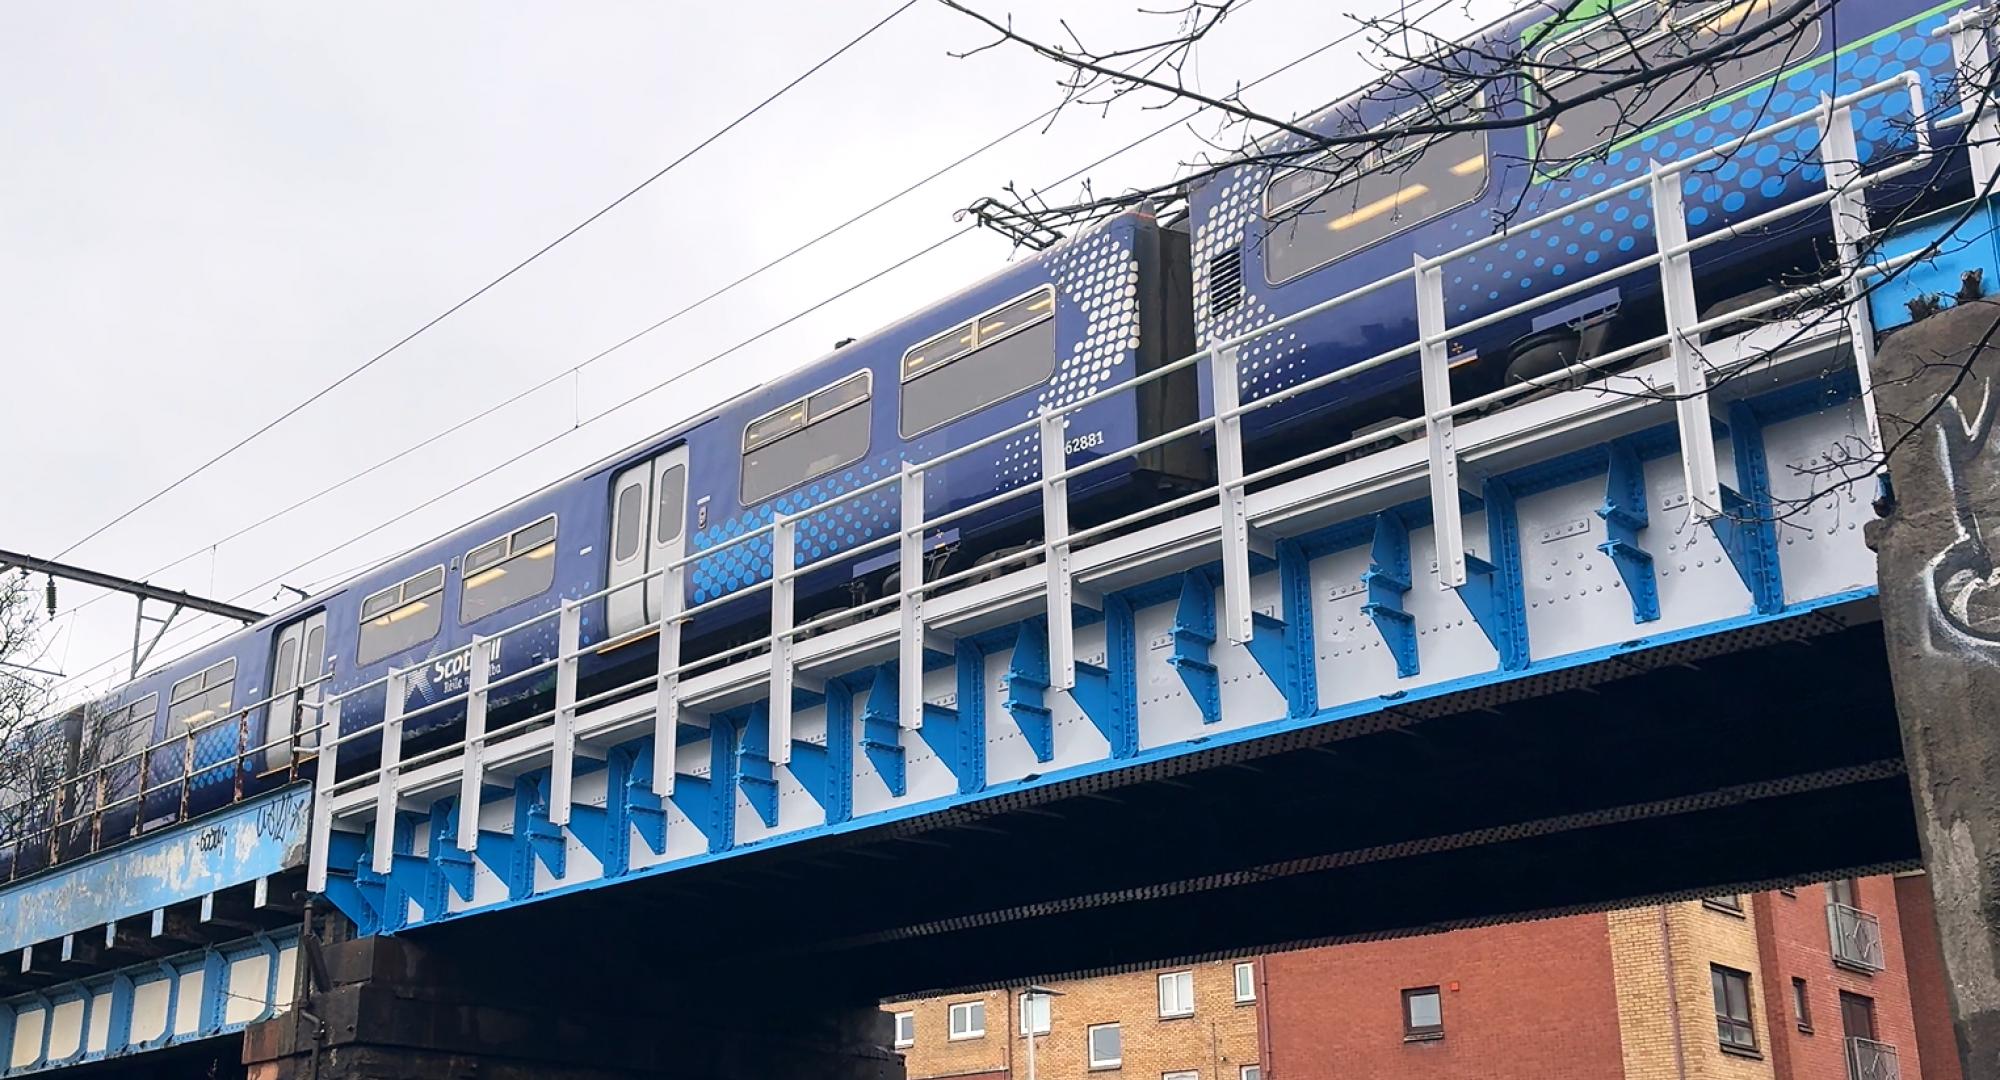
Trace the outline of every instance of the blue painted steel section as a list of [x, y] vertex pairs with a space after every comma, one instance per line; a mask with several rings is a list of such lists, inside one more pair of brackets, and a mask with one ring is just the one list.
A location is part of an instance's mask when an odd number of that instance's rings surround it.
[[805, 790], [820, 804], [828, 822], [844, 821], [852, 813], [853, 749], [854, 741], [851, 693], [835, 688], [823, 698], [826, 711], [826, 738], [823, 744], [794, 738], [789, 769]]
[[1762, 426], [1752, 405], [1739, 401], [1729, 407], [1729, 426], [1741, 493], [1724, 486], [1722, 514], [1709, 522], [1730, 561], [1749, 591], [1757, 612], [1772, 613], [1783, 609], [1783, 590], [1767, 462], [1762, 437]]
[[1106, 658], [1103, 666], [1079, 661], [1076, 665], [1076, 686], [1069, 692], [1072, 699], [1106, 739], [1113, 758], [1130, 757], [1138, 748], [1138, 700], [1136, 670], [1138, 660], [1132, 606], [1122, 595], [1105, 596]]
[[129, 844], [0, 889], [0, 953], [59, 937], [68, 933], [156, 910], [304, 864], [309, 827], [310, 786], [300, 784], [263, 795], [204, 818], [174, 826]]
[[[1192, 749], [1185, 743], [1142, 748], [1126, 759], [1109, 758], [983, 786], [974, 791], [901, 805], [836, 824], [811, 827], [630, 872], [623, 878], [597, 878], [565, 884], [543, 893], [541, 897], [607, 887], [625, 880], [707, 863], [770, 846], [813, 837], [844, 834], [922, 817], [971, 802], [976, 795], [1000, 794], [1116, 772], [1186, 754]], [[1495, 670], [1408, 690], [1395, 698], [1401, 703], [1436, 699], [1519, 678], [1579, 668], [1623, 655], [1754, 626], [1769, 624], [1875, 597], [1877, 588], [1870, 586], [1791, 604], [1778, 612], [1758, 612], [1677, 629], [1556, 657], [1532, 659], [1525, 668], [1515, 671]], [[1304, 716], [1278, 718], [1262, 723], [1217, 732], [1202, 741], [1202, 749], [1208, 750], [1380, 712], [1387, 704], [1380, 698], [1372, 698], [1321, 709]], [[529, 900], [509, 900], [469, 911], [449, 912], [426, 919], [429, 923], [511, 908]], [[983, 657], [961, 638], [960, 672], [983, 665]], [[961, 681], [960, 702], [979, 700], [966, 690], [979, 689]], [[691, 778], [684, 775], [677, 780], [676, 801]]]
[[1050, 762], [1054, 755], [1052, 712], [1046, 704], [1046, 693], [1050, 686], [1047, 646], [1047, 623], [1045, 618], [1038, 617], [1021, 622], [1008, 668], [1003, 678], [1003, 708], [1014, 720], [1039, 762]]
[[[955, 706], [948, 708], [925, 702], [919, 735], [953, 774], [960, 794], [972, 794], [985, 787], [985, 652], [975, 641], [961, 638], [957, 643], [955, 662]], [[896, 692], [892, 679], [888, 691], [892, 703]]]
[[1317, 679], [1313, 653], [1313, 606], [1309, 560], [1304, 544], [1290, 538], [1277, 544], [1281, 599], [1280, 615], [1252, 612], [1253, 637], [1246, 645], [1254, 660], [1285, 696], [1289, 716], [1304, 716], [1317, 708]]
[[862, 748], [866, 757], [893, 796], [900, 797], [907, 792], [907, 768], [906, 753], [901, 741], [898, 707], [898, 676], [895, 664], [882, 664], [871, 669], [863, 710]]
[[1514, 495], [1505, 481], [1494, 477], [1482, 486], [1489, 541], [1489, 558], [1466, 555], [1468, 582], [1457, 590], [1466, 607], [1498, 653], [1501, 670], [1519, 670], [1527, 665], [1530, 653], [1522, 576], [1520, 543]]
[[1219, 672], [1212, 660], [1212, 650], [1216, 642], [1216, 617], [1213, 582], [1205, 571], [1191, 570], [1181, 574], [1179, 595], [1172, 632], [1172, 650], [1167, 662], [1176, 671], [1199, 709], [1203, 724], [1214, 724], [1221, 720], [1220, 683]]
[[[0, 1067], [0, 1077], [28, 1076], [60, 1068], [124, 1058], [238, 1031], [287, 1008], [293, 988], [281, 970], [281, 955], [297, 947], [298, 931], [286, 929], [157, 961], [150, 961], [0, 1001], [0, 1064], [18, 1059], [15, 1034], [22, 1029], [21, 1016], [40, 1011], [39, 1036], [32, 1059], [25, 1065]], [[161, 1034], [148, 1038], [136, 1038], [134, 1001], [140, 989], [159, 985], [165, 993]], [[81, 1003], [74, 1031], [63, 1025], [63, 1040], [74, 1037], [76, 1049], [58, 1057], [50, 1053], [58, 1035], [53, 1012], [65, 1003]], [[267, 960], [261, 984], [234, 985], [231, 964], [262, 955]], [[202, 972], [200, 1000], [189, 1003], [182, 1001], [182, 976], [197, 971]], [[101, 1047], [92, 1048], [99, 1009], [106, 1010]], [[195, 1013], [191, 1031], [179, 1031], [183, 1005]], [[245, 1003], [262, 1003], [254, 1013], [240, 1009]], [[232, 1001], [240, 1007], [236, 1020], [229, 1017]]]
[[1396, 663], [1399, 676], [1407, 678], [1420, 673], [1415, 618], [1403, 607], [1403, 597], [1411, 589], [1411, 560], [1408, 526], [1397, 512], [1387, 511], [1376, 515], [1369, 568], [1361, 576], [1368, 600], [1361, 609], [1375, 624]]
[[1605, 523], [1607, 539], [1597, 547], [1611, 559], [1632, 600], [1634, 622], [1642, 624], [1660, 619], [1659, 593], [1652, 554], [1639, 543], [1638, 533], [1649, 526], [1644, 470], [1641, 459], [1628, 440], [1618, 440], [1610, 443], [1605, 501], [1596, 513]]
[[779, 796], [774, 766], [769, 753], [770, 727], [768, 703], [760, 701], [749, 707], [739, 726], [736, 759], [738, 785], [746, 800], [767, 827], [777, 826]]

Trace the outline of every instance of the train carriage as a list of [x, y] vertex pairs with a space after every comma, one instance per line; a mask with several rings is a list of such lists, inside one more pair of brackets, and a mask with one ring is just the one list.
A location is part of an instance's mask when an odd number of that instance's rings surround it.
[[[1301, 123], [1324, 137], [1395, 128], [1400, 119], [1458, 123], [1462, 130], [1314, 156], [1282, 157], [1307, 142], [1287, 135], [1261, 148], [1274, 154], [1207, 177], [1190, 194], [1196, 329], [1201, 345], [1237, 339], [1439, 255], [1645, 174], [1649, 163], [1676, 161], [1906, 70], [1920, 75], [1927, 102], [1955, 101], [1951, 45], [1935, 33], [1960, 5], [1891, 0], [1807, 6], [1810, 17], [1783, 24], [1769, 0], [1630, 0], [1617, 4], [1534, 5], [1473, 35], [1455, 56], [1364, 88]], [[1648, 192], [1642, 185], [1444, 267], [1446, 314], [1452, 324], [1464, 324], [1558, 287], [1646, 258], [1657, 250]], [[1635, 272], [1564, 305], [1455, 336], [1451, 343], [1453, 394], [1459, 401], [1659, 333], [1658, 275]], [[1368, 294], [1243, 345], [1239, 370], [1243, 400], [1257, 400], [1416, 340], [1416, 299], [1407, 283]], [[1699, 236], [1826, 190], [1815, 127], [1808, 123], [1756, 142], [1683, 178], [1688, 226]], [[1759, 229], [1696, 255], [1699, 300], [1705, 314], [1817, 278], [1831, 254], [1826, 216]], [[1421, 412], [1414, 356], [1260, 409], [1246, 421], [1246, 436], [1271, 455], [1307, 420], [1318, 436], [1344, 435]], [[1916, 148], [1908, 96], [1884, 93], [1856, 105], [1861, 161], [1876, 165]], [[1639, 59], [1659, 67], [1737, 32], [1780, 22], [1720, 63], [1593, 99]], [[1879, 213], [1915, 199], [1929, 206], [1968, 195], [1963, 168], [1870, 196]], [[1556, 98], [1585, 101], [1544, 118], [1535, 85]]]

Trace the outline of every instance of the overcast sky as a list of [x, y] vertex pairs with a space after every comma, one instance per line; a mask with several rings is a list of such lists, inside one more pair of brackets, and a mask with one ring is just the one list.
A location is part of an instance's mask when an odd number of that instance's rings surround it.
[[[50, 557], [419, 326], [613, 199], [898, 6], [900, 0], [606, 3], [11, 3], [0, 7], [0, 446], [0, 546]], [[541, 260], [229, 459], [64, 558], [269, 611], [277, 579], [312, 589], [470, 519], [996, 269], [1011, 255], [998, 235], [966, 235], [661, 391], [563, 436], [573, 426], [813, 305], [954, 232], [953, 211], [1009, 182], [1042, 187], [1186, 111], [1076, 111], [1014, 137], [800, 256], [507, 409], [244, 536], [211, 546], [253, 522], [583, 361], [1055, 105], [1057, 68], [1016, 48], [950, 58], [987, 37], [963, 16], [922, 0], [863, 44]], [[1238, 0], [1244, 6], [1201, 48], [1195, 73], [1203, 90], [1225, 93], [1351, 31], [1353, 18], [1324, 0]], [[100, 689], [124, 674], [133, 601], [66, 584], [45, 662]], [[972, 0], [980, 9], [1051, 37], [1059, 11], [1095, 45], [1152, 41], [1172, 27], [1129, 1]], [[1256, 88], [1252, 105], [1291, 116], [1324, 103], [1364, 78], [1352, 41]], [[1168, 179], [1201, 145], [1182, 129], [1088, 171], [1098, 193]], [[219, 632], [211, 619], [170, 631], [163, 657]], [[1435, 18], [1447, 30], [1499, 12], [1489, 1]], [[557, 435], [554, 443], [474, 484], [470, 479]]]

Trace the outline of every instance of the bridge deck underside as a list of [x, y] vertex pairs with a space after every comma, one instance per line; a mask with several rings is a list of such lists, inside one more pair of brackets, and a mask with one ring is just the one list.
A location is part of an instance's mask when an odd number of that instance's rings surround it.
[[891, 828], [813, 841], [412, 931], [416, 939], [479, 949], [512, 976], [602, 973], [607, 939], [618, 942], [619, 967], [718, 984], [812, 977], [816, 991], [861, 997], [1134, 966], [1205, 954], [1423, 930], [1830, 875], [1835, 870], [1913, 865], [1918, 852], [1879, 625], [1822, 613], [1636, 653], [1517, 686], [1433, 701], [1085, 781], [999, 797]]

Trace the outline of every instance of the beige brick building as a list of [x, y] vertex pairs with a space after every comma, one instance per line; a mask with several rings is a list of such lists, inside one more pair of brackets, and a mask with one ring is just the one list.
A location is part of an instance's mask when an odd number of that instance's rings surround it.
[[[1034, 1055], [1036, 1080], [1126, 1077], [1181, 1080], [1260, 1080], [1256, 994], [1261, 981], [1257, 961], [1202, 964], [1047, 985], [1046, 1018], [1035, 1015]], [[954, 1077], [966, 1080], [1029, 1076], [1029, 1050], [1019, 990], [943, 996], [887, 1005], [898, 1017], [898, 1035], [910, 1079]]]

